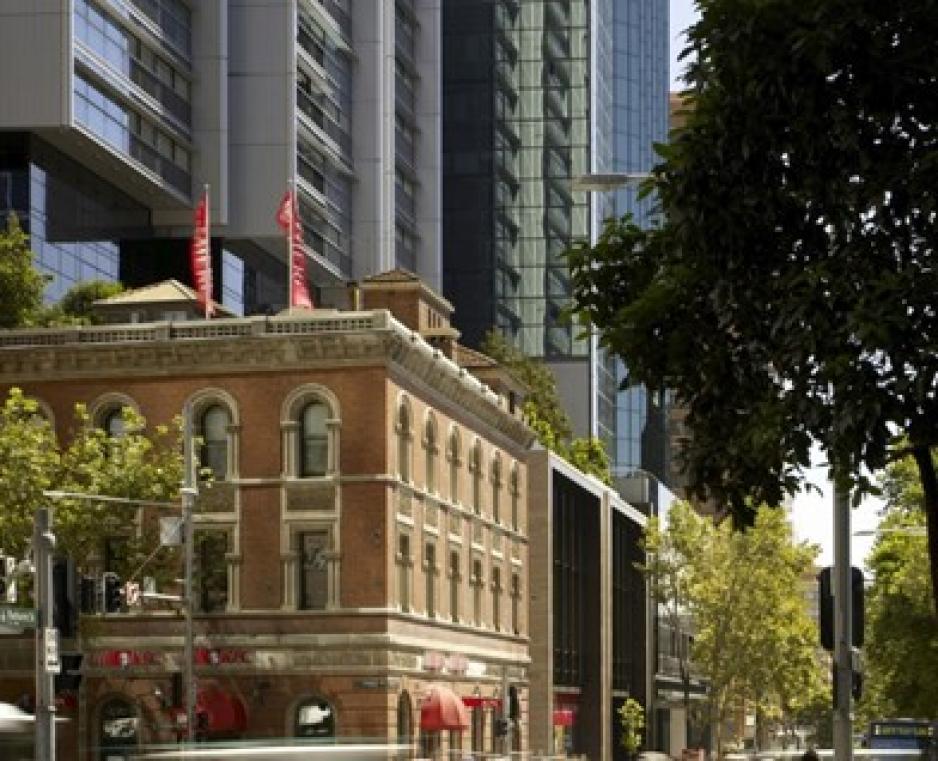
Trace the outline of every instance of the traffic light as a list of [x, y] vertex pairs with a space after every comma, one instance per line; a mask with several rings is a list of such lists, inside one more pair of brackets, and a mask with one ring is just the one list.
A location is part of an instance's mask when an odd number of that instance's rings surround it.
[[74, 691], [78, 691], [81, 681], [81, 666], [83, 659], [83, 655], [79, 653], [62, 653], [60, 657], [61, 666], [60, 673], [54, 676], [54, 689], [56, 693], [65, 690]]
[[496, 737], [503, 737], [507, 736], [509, 727], [509, 721], [505, 718], [497, 718], [495, 721], [494, 733]]
[[[832, 567], [826, 567], [817, 575], [819, 595], [819, 617], [820, 639], [822, 647], [829, 651], [834, 651], [834, 607], [832, 579]], [[851, 567], [851, 586], [852, 604], [851, 608], [852, 647], [862, 647], [864, 640], [865, 606], [864, 579], [862, 571], [855, 567]]]
[[120, 578], [114, 573], [109, 572], [104, 574], [103, 592], [104, 596], [104, 613], [111, 613], [120, 611], [122, 606], [122, 594]]
[[77, 592], [77, 580], [74, 560], [69, 557], [54, 557], [52, 571], [53, 589], [53, 626], [58, 630], [61, 637], [66, 638], [74, 637], [77, 632], [77, 623], [78, 609], [76, 604]]
[[17, 600], [17, 593], [15, 573], [16, 569], [16, 561], [14, 557], [0, 554], [0, 601], [9, 604], [15, 604]]
[[99, 612], [97, 583], [94, 577], [83, 576], [80, 580], [79, 587], [80, 611], [84, 614], [93, 614]]

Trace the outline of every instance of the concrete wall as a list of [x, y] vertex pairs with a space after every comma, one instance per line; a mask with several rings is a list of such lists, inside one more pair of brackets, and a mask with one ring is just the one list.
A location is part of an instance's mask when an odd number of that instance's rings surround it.
[[72, 38], [68, 0], [3, 0], [0, 4], [0, 93], [4, 94], [0, 114], [0, 129], [9, 130], [22, 129], [57, 128], [70, 123], [71, 106]]

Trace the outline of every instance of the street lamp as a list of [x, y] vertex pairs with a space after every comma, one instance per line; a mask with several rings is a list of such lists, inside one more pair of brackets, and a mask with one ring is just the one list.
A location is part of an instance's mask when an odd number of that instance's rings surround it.
[[926, 536], [926, 528], [918, 526], [910, 526], [906, 527], [879, 527], [875, 529], [861, 530], [853, 532], [853, 536], [878, 536], [882, 534], [888, 534], [892, 533], [913, 536]]
[[[646, 179], [651, 176], [649, 172], [613, 172], [597, 173], [592, 172], [571, 177], [571, 191], [589, 192], [589, 242], [591, 247], [598, 241], [600, 224], [597, 218], [596, 194], [612, 191]], [[598, 388], [597, 368], [598, 350], [597, 336], [592, 326], [588, 326], [588, 359], [589, 365], [587, 410], [588, 408], [588, 437], [597, 438], [599, 433], [597, 396]]]

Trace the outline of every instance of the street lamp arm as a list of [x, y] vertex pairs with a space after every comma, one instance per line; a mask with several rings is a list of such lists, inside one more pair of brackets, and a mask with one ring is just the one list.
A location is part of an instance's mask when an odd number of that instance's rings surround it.
[[147, 507], [155, 507], [167, 509], [182, 509], [182, 504], [174, 502], [144, 500], [78, 492], [70, 492], [55, 490], [43, 490], [42, 495], [51, 499], [75, 499], [119, 504], [136, 507], [140, 506]]

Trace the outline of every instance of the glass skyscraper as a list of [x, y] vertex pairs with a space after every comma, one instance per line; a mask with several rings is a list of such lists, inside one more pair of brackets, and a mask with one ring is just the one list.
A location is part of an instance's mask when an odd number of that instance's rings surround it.
[[630, 211], [641, 221], [647, 221], [651, 202], [638, 203], [633, 186], [607, 193], [572, 191], [572, 179], [593, 173], [649, 171], [654, 163], [652, 144], [667, 139], [668, 103], [668, 6], [661, 0], [446, 0], [443, 4], [443, 222], [444, 292], [456, 307], [456, 320], [465, 342], [477, 346], [487, 331], [495, 327], [526, 353], [549, 362], [579, 434], [596, 433], [606, 441], [618, 476], [643, 469], [666, 477], [666, 413], [657, 396], [640, 389], [617, 391], [625, 371], [620, 361], [592, 351], [565, 315], [571, 291], [563, 253], [572, 241], [596, 235], [606, 217]]

